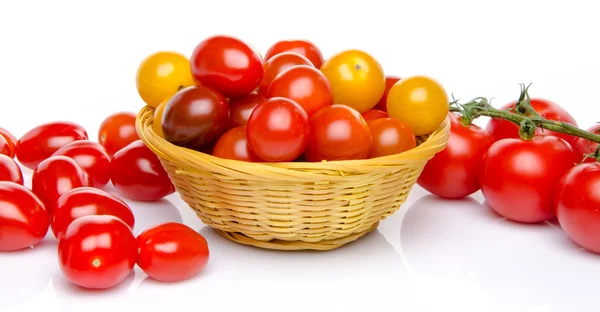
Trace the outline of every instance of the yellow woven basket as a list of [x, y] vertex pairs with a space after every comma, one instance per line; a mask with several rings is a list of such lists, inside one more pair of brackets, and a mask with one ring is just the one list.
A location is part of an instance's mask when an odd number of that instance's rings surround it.
[[139, 113], [136, 123], [137, 131], [142, 141], [157, 155], [181, 197], [196, 213], [203, 223], [214, 229], [225, 238], [240, 243], [264, 248], [282, 250], [331, 250], [356, 240], [376, 228], [381, 220], [394, 213], [406, 199], [427, 161], [446, 146], [449, 136], [450, 124], [447, 118], [436, 131], [425, 137], [419, 137], [417, 148], [395, 155], [363, 160], [320, 162], [253, 163], [224, 159], [171, 144], [155, 133], [152, 127], [154, 109], [146, 105]]

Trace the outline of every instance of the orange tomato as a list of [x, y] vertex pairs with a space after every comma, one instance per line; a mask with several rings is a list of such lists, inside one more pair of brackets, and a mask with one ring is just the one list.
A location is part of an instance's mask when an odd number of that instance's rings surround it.
[[153, 125], [153, 131], [159, 136], [164, 138], [164, 134], [162, 128], [162, 118], [166, 104], [167, 104], [168, 100], [164, 100], [166, 101], [161, 102], [155, 110], [153, 117], [153, 122], [152, 127]]

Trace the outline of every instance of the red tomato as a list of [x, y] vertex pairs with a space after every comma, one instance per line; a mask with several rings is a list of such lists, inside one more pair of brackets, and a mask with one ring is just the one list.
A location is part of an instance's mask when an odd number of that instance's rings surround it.
[[248, 120], [251, 114], [255, 107], [265, 101], [267, 99], [262, 95], [257, 94], [253, 93], [249, 93], [251, 94], [229, 99], [230, 119], [230, 127], [234, 127], [243, 126], [247, 125]]
[[262, 161], [250, 148], [247, 142], [247, 126], [239, 126], [229, 130], [220, 137], [213, 149], [212, 155], [220, 158], [254, 162], [258, 162]]
[[6, 140], [3, 136], [0, 136], [0, 155], [5, 155], [11, 157], [11, 152], [9, 143]]
[[565, 232], [575, 243], [586, 249], [596, 253], [600, 253], [600, 233], [598, 230], [600, 227], [600, 198], [598, 195], [598, 187], [600, 184], [600, 163], [585, 163], [571, 168], [561, 179], [557, 188], [556, 203], [555, 207], [558, 221]]
[[200, 234], [184, 224], [171, 222], [156, 225], [147, 229], [137, 237], [137, 241], [139, 250], [138, 265], [149, 277], [162, 282], [174, 282], [189, 279], [195, 276], [205, 268], [208, 262], [210, 255], [208, 244], [205, 238]]
[[265, 63], [263, 67], [264, 71], [264, 75], [258, 89], [258, 93], [262, 95], [266, 95], [269, 87], [274, 78], [280, 73], [286, 69], [298, 65], [306, 65], [314, 67], [311, 61], [306, 57], [296, 53], [290, 52], [283, 52], [274, 56], [267, 61]]
[[10, 151], [8, 156], [13, 157], [14, 157], [15, 149], [18, 140], [17, 139], [12, 133], [5, 129], [1, 127], [0, 128], [0, 136], [4, 137], [8, 145]]
[[270, 47], [267, 51], [265, 55], [265, 61], [267, 61], [276, 55], [285, 52], [291, 52], [299, 54], [305, 57], [311, 61], [312, 65], [316, 68], [320, 68], [324, 61], [322, 53], [318, 47], [313, 43], [307, 40], [283, 40], [277, 42]]
[[429, 192], [440, 197], [453, 199], [462, 198], [474, 193], [480, 189], [479, 177], [480, 169], [484, 155], [493, 142], [491, 135], [485, 130], [476, 125], [472, 124], [468, 127], [461, 124], [457, 115], [450, 113], [450, 120], [451, 124], [450, 135], [446, 148], [436, 154], [433, 158], [428, 161], [417, 182], [422, 187]]
[[409, 127], [398, 119], [390, 118], [381, 118], [376, 120], [366, 121], [373, 138], [373, 143], [370, 151], [369, 158], [372, 158], [398, 154], [416, 147], [416, 137]]
[[137, 260], [137, 243], [130, 227], [119, 218], [109, 215], [88, 215], [76, 219], [70, 223], [58, 244], [59, 267], [65, 278], [74, 284], [88, 289], [106, 289], [117, 285], [125, 279], [133, 269]]
[[60, 155], [69, 157], [76, 161], [87, 173], [93, 181], [94, 187], [101, 188], [107, 184], [110, 178], [109, 174], [110, 158], [106, 150], [103, 146], [96, 142], [88, 140], [79, 140], [71, 143], [61, 148], [52, 155], [56, 156]]
[[308, 143], [309, 130], [307, 113], [297, 103], [289, 99], [274, 96], [256, 107], [250, 116], [247, 127], [247, 136], [248, 144], [253, 152], [263, 160], [273, 162], [283, 162], [292, 161], [299, 157], [304, 151]]
[[33, 170], [42, 161], [46, 159], [59, 149], [68, 144], [74, 141], [88, 139], [88, 135], [85, 129], [81, 126], [77, 124], [69, 122], [53, 122], [40, 125], [30, 130], [19, 139], [15, 148], [15, 156], [22, 165]]
[[311, 66], [303, 65], [298, 65], [289, 68], [283, 71], [272, 81], [267, 93], [267, 98], [278, 97], [282, 97], [290, 99], [299, 104], [306, 112], [309, 117], [325, 106], [329, 106], [333, 104], [333, 96], [332, 89], [327, 79], [319, 70]]
[[553, 197], [556, 192], [558, 183], [563, 174], [572, 167], [576, 161], [572, 147], [565, 140], [552, 136], [536, 136], [532, 140], [510, 139], [503, 139], [492, 144], [484, 156], [480, 173], [481, 190], [487, 202], [496, 212], [505, 217], [512, 220], [525, 223], [533, 223], [551, 220], [555, 217]]
[[386, 85], [385, 90], [381, 98], [378, 103], [377, 103], [373, 109], [381, 110], [382, 111], [387, 112], [387, 96], [392, 86], [401, 79], [400, 77], [388, 75], [387, 77], [386, 75]]
[[0, 181], [8, 181], [17, 183], [23, 185], [24, 183], [22, 171], [18, 164], [14, 160], [14, 159], [4, 154], [0, 154]]
[[34, 193], [22, 185], [13, 182], [5, 181], [0, 181], [0, 251], [13, 251], [23, 249], [38, 244], [46, 236], [49, 226], [49, 215], [42, 202]]
[[388, 118], [389, 116], [389, 114], [387, 112], [376, 109], [372, 109], [362, 113], [363, 118], [367, 121], [369, 121], [384, 118]]
[[253, 47], [239, 39], [229, 36], [217, 35], [205, 39], [198, 44], [195, 48], [190, 59], [192, 75], [197, 84], [211, 87], [219, 91], [227, 98], [248, 94], [257, 88], [263, 77], [263, 62], [259, 53]]
[[119, 151], [112, 158], [110, 169], [111, 180], [116, 189], [125, 196], [131, 199], [141, 201], [155, 201], [173, 193], [175, 189], [167, 173], [161, 164], [159, 159], [141, 140], [137, 140]]
[[[577, 157], [578, 161], [583, 159], [585, 155], [590, 154], [595, 152], [599, 145], [598, 143], [590, 141], [580, 137], [576, 137], [572, 144]], [[600, 135], [600, 123], [587, 129], [587, 131]], [[595, 158], [587, 158], [585, 162], [596, 162]]]
[[136, 118], [136, 114], [125, 111], [117, 112], [110, 115], [103, 120], [99, 128], [98, 137], [98, 141], [106, 150], [109, 156], [113, 155], [118, 151], [130, 143], [139, 139], [135, 126]]
[[135, 222], [134, 216], [128, 204], [121, 199], [114, 195], [105, 191], [92, 187], [80, 187], [68, 191], [61, 195], [58, 199], [52, 215], [51, 225], [54, 236], [59, 239], [72, 221], [80, 217], [88, 215], [110, 215], [115, 216], [122, 220], [133, 230]]
[[373, 143], [373, 138], [367, 123], [358, 111], [348, 106], [340, 104], [336, 104], [322, 108], [309, 119], [310, 127], [310, 137], [308, 146], [304, 155], [309, 162], [316, 162], [324, 160], [330, 161], [337, 160], [351, 160], [364, 159], [368, 157]]

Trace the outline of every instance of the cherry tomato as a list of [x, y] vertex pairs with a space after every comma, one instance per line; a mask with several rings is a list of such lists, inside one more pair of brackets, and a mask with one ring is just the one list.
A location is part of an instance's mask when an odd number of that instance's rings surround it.
[[247, 139], [247, 126], [239, 126], [229, 130], [222, 135], [217, 142], [212, 152], [212, 155], [220, 158], [254, 162], [258, 162], [263, 161], [249, 147]]
[[336, 54], [327, 59], [320, 68], [323, 73], [329, 82], [333, 91], [333, 97], [335, 103], [347, 105], [362, 113], [372, 109], [379, 101], [383, 95], [386, 87], [386, 81], [384, 72], [382, 66], [374, 57], [363, 51], [357, 50], [347, 50]]
[[247, 136], [248, 144], [253, 152], [263, 160], [273, 162], [283, 162], [292, 161], [299, 157], [304, 151], [308, 143], [309, 130], [308, 117], [306, 113], [299, 104], [289, 99], [274, 96], [256, 107], [250, 116], [247, 127]]
[[178, 91], [183, 88], [196, 85], [191, 73], [189, 60], [183, 55], [179, 53], [170, 51], [159, 51], [148, 56], [142, 61], [137, 70], [136, 83], [137, 91], [144, 102], [152, 108], [157, 108], [160, 103], [173, 95]]
[[106, 150], [109, 156], [113, 155], [118, 151], [130, 143], [139, 139], [135, 126], [136, 119], [137, 115], [132, 112], [125, 111], [121, 111], [112, 114], [105, 118], [99, 127], [98, 136], [98, 141]]
[[5, 155], [11, 157], [11, 150], [10, 145], [7, 141], [3, 136], [0, 136], [0, 155]]
[[389, 75], [387, 76], [386, 77], [386, 84], [384, 92], [381, 98], [374, 108], [382, 111], [387, 112], [387, 96], [392, 86], [402, 78], [395, 76]]
[[351, 160], [364, 159], [368, 157], [373, 144], [373, 138], [367, 123], [359, 112], [348, 106], [340, 104], [336, 104], [322, 108], [309, 119], [310, 127], [310, 137], [308, 146], [304, 155], [309, 162], [316, 162], [324, 160], [330, 161], [337, 160]]
[[162, 119], [166, 105], [168, 102], [168, 100], [166, 101], [161, 102], [155, 110], [153, 116], [153, 121], [152, 128], [155, 133], [164, 139], [164, 135], [162, 125]]
[[305, 65], [296, 65], [285, 70], [278, 74], [271, 84], [267, 92], [267, 98], [278, 97], [282, 97], [290, 99], [299, 104], [306, 112], [309, 117], [322, 108], [333, 104], [333, 95], [331, 87], [326, 77], [317, 69], [311, 66]]
[[387, 112], [375, 109], [372, 109], [362, 113], [363, 118], [367, 121], [375, 120], [377, 119], [384, 118], [388, 118], [389, 116], [389, 114]]
[[257, 50], [253, 47], [241, 40], [230, 36], [216, 35], [205, 39], [196, 46], [191, 57], [191, 68], [192, 74], [197, 84], [214, 88], [228, 98], [248, 94], [257, 88], [263, 77], [263, 61]]
[[60, 239], [69, 224], [74, 220], [80, 217], [88, 215], [109, 215], [116, 216], [128, 225], [133, 230], [135, 222], [134, 216], [128, 204], [115, 195], [93, 187], [79, 187], [68, 191], [61, 195], [58, 199], [52, 215], [51, 224], [52, 231], [55, 237]]
[[125, 196], [133, 200], [144, 201], [155, 201], [173, 193], [175, 189], [168, 175], [157, 156], [140, 140], [131, 143], [127, 146], [116, 153], [112, 159], [110, 169], [111, 180], [116, 189]]
[[576, 159], [572, 148], [565, 140], [552, 136], [536, 136], [531, 140], [511, 139], [513, 138], [499, 140], [492, 144], [483, 158], [480, 176], [481, 190], [487, 202], [496, 212], [510, 220], [526, 223], [536, 223], [550, 220], [555, 217], [554, 198], [560, 178], [575, 164]]
[[417, 181], [419, 185], [429, 192], [440, 197], [454, 199], [463, 198], [472, 194], [480, 189], [479, 177], [483, 156], [494, 141], [490, 134], [485, 130], [474, 124], [467, 126], [462, 125], [457, 115], [450, 113], [450, 136], [446, 148], [438, 153], [431, 159], [427, 163]]
[[207, 265], [210, 255], [208, 244], [205, 238], [200, 234], [184, 224], [171, 222], [156, 225], [147, 229], [137, 237], [137, 241], [139, 250], [138, 265], [149, 277], [162, 282], [172, 282], [181, 281], [192, 278], [201, 272]]
[[298, 65], [306, 65], [314, 67], [311, 61], [304, 56], [296, 53], [290, 52], [283, 52], [274, 56], [267, 61], [265, 63], [263, 67], [264, 71], [263, 79], [260, 84], [258, 89], [258, 93], [262, 95], [267, 95], [268, 88], [274, 78], [280, 73], [286, 69]]
[[16, 145], [18, 141], [16, 137], [10, 132], [4, 128], [0, 127], [0, 136], [4, 137], [9, 147], [10, 153], [8, 156], [13, 157], [15, 152]]
[[23, 185], [24, 183], [22, 171], [18, 164], [14, 160], [14, 159], [4, 154], [0, 154], [0, 181], [8, 181], [16, 183]]
[[366, 121], [373, 138], [373, 142], [369, 157], [372, 158], [398, 154], [416, 147], [416, 138], [408, 126], [399, 120], [391, 118], [382, 118], [370, 121]]
[[291, 52], [299, 54], [305, 57], [311, 61], [312, 65], [316, 68], [320, 68], [324, 61], [322, 53], [318, 47], [313, 43], [307, 40], [297, 40], [293, 39], [291, 40], [285, 40], [279, 41], [273, 44], [267, 51], [265, 55], [265, 61], [267, 61], [274, 56], [284, 52]]
[[249, 93], [251, 94], [229, 99], [230, 119], [230, 127], [234, 127], [243, 126], [247, 125], [248, 120], [254, 108], [266, 100], [265, 96], [254, 93]]
[[59, 149], [73, 141], [84, 140], [88, 140], [88, 135], [86, 131], [81, 125], [70, 122], [50, 122], [38, 126], [30, 130], [19, 139], [15, 148], [15, 155], [18, 161], [24, 166], [33, 170], [42, 161], [46, 159]]
[[[583, 160], [584, 155], [590, 154], [595, 152], [599, 145], [598, 143], [590, 141], [580, 137], [576, 137], [576, 138], [572, 143], [575, 152], [578, 160]], [[588, 128], [587, 131], [600, 135], [600, 123]], [[592, 158], [587, 158], [584, 162], [596, 162], [596, 159]]]
[[96, 142], [88, 140], [81, 140], [72, 142], [56, 151], [52, 156], [66, 156], [74, 160], [83, 168], [93, 181], [94, 187], [101, 188], [107, 184], [110, 178], [108, 171], [110, 164], [110, 157], [103, 146]]
[[41, 200], [32, 192], [21, 184], [7, 181], [0, 181], [0, 251], [14, 251], [30, 247], [38, 244], [46, 236], [49, 226], [49, 214]]
[[91, 289], [107, 289], [115, 286], [122, 282], [132, 271], [137, 260], [137, 242], [130, 227], [119, 218], [109, 215], [87, 215], [76, 219], [70, 223], [60, 240], [58, 244], [58, 251], [59, 267], [64, 277], [75, 285]]
[[556, 203], [555, 207], [558, 221], [565, 232], [575, 243], [586, 249], [596, 253], [600, 253], [600, 233], [598, 230], [600, 227], [600, 198], [598, 195], [598, 187], [600, 184], [600, 163], [586, 163], [575, 166], [568, 171], [561, 179], [557, 188]]

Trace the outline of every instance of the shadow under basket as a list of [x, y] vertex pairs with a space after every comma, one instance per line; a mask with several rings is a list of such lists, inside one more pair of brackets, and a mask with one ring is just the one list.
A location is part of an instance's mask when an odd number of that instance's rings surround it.
[[418, 147], [396, 155], [362, 160], [318, 162], [253, 163], [224, 159], [171, 144], [155, 133], [152, 127], [154, 109], [146, 105], [138, 114], [136, 128], [141, 140], [157, 155], [181, 197], [196, 213], [203, 223], [214, 229], [222, 236], [232, 241], [262, 248], [281, 250], [331, 250], [354, 241], [375, 229], [380, 221], [393, 214], [404, 202], [428, 160], [445, 148], [450, 134], [450, 123], [448, 118], [430, 135], [418, 138]]

